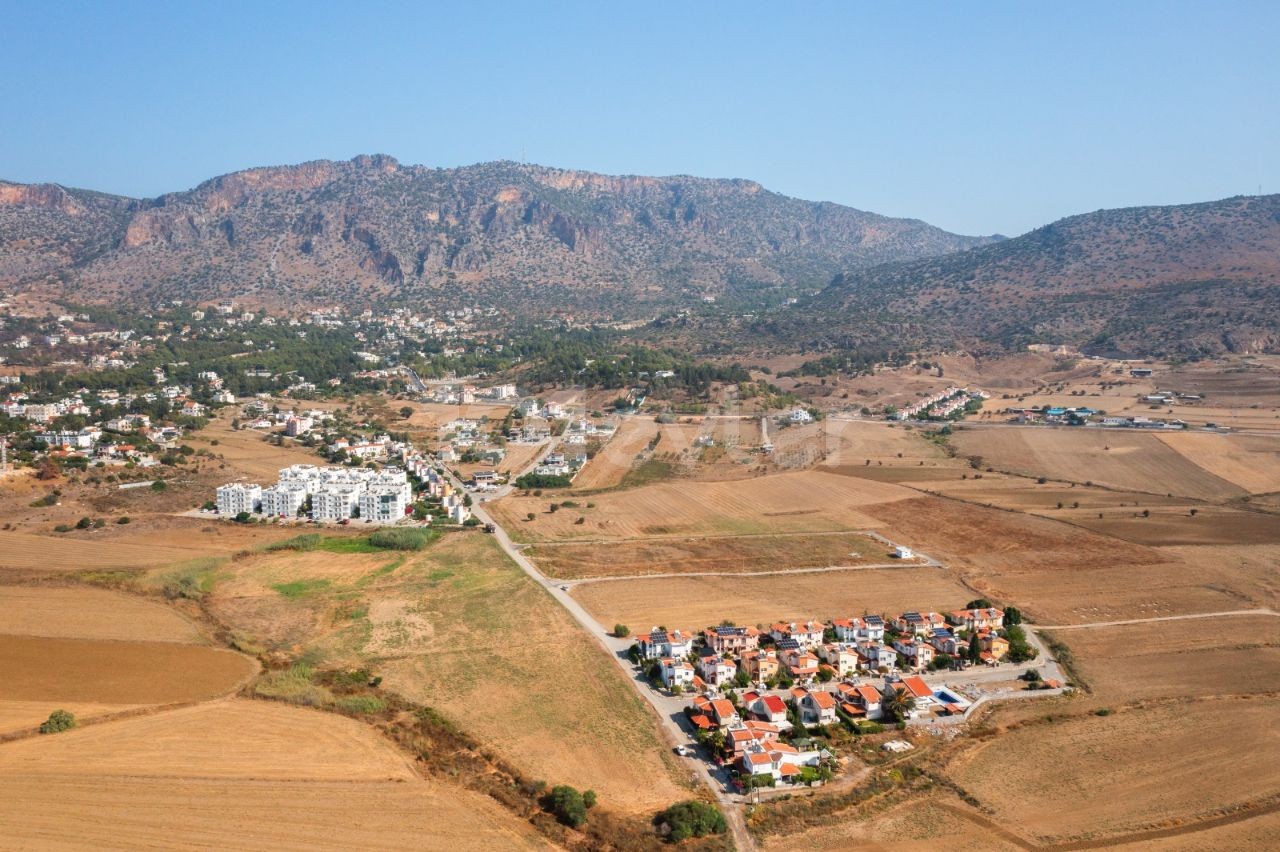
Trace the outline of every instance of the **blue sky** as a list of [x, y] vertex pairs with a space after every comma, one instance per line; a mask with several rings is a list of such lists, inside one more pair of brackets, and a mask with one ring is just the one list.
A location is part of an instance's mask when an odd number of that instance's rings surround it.
[[446, 166], [503, 158], [615, 173], [748, 177], [786, 194], [923, 219], [958, 232], [1016, 234], [1066, 215], [1107, 207], [1188, 202], [1280, 189], [1280, 3], [695, 3], [577, 4], [276, 3], [0, 2], [5, 48], [0, 57], [0, 178], [52, 182], [138, 196], [183, 189], [218, 174], [246, 167], [382, 152], [412, 163]]

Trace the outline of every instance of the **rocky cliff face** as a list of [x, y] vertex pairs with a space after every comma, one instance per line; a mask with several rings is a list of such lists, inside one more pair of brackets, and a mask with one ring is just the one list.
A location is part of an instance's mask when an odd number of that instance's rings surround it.
[[[268, 303], [328, 302], [340, 298], [489, 302], [533, 310], [636, 317], [711, 294], [758, 295], [763, 289], [818, 287], [840, 270], [949, 253], [990, 242], [985, 238], [959, 237], [915, 220], [892, 219], [833, 204], [806, 202], [771, 193], [752, 181], [614, 176], [501, 162], [447, 170], [403, 165], [387, 156], [366, 156], [347, 161], [252, 169], [213, 179], [189, 191], [136, 201], [48, 187], [0, 184], [0, 286], [60, 286], [88, 299], [237, 298]], [[53, 219], [77, 249], [51, 253], [55, 240], [36, 263], [21, 237]]]

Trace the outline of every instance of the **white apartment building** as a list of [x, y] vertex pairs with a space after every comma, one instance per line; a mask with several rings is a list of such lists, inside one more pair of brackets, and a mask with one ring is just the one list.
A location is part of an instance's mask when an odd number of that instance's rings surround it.
[[243, 512], [256, 512], [261, 504], [262, 490], [258, 484], [243, 484], [233, 483], [217, 487], [215, 503], [218, 513], [224, 515], [233, 516]]
[[360, 515], [361, 519], [379, 523], [393, 523], [404, 518], [407, 504], [402, 490], [395, 488], [376, 487], [362, 493], [359, 498]]
[[354, 486], [327, 486], [312, 495], [312, 519], [316, 521], [338, 521], [350, 518], [354, 510], [359, 507], [360, 489]]
[[273, 516], [295, 517], [304, 505], [308, 495], [306, 488], [300, 485], [283, 482], [263, 490], [261, 496], [261, 510], [264, 515]]

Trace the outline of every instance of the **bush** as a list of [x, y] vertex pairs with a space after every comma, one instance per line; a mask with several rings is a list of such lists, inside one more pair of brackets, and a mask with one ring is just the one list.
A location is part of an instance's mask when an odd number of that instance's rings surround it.
[[414, 528], [381, 529], [369, 535], [369, 542], [372, 546], [384, 549], [404, 551], [413, 551], [422, 550], [440, 534], [430, 529]]
[[550, 798], [551, 810], [560, 822], [574, 828], [579, 828], [587, 822], [587, 806], [583, 795], [573, 787], [565, 785], [553, 787]]
[[76, 529], [89, 529], [93, 524], [92, 520], [87, 516], [81, 518], [75, 525]]
[[67, 711], [59, 709], [54, 711], [45, 722], [40, 725], [39, 730], [40, 734], [50, 734], [65, 731], [76, 727], [77, 723], [73, 714]]
[[668, 839], [676, 843], [692, 837], [701, 837], [711, 834], [723, 834], [728, 830], [724, 816], [716, 806], [703, 802], [690, 800], [673, 805], [661, 814], [659, 818], [660, 823], [666, 826]]
[[155, 492], [164, 492], [167, 488], [167, 483], [163, 480], [156, 480], [151, 483], [150, 489]]
[[322, 540], [322, 535], [315, 533], [299, 535], [285, 540], [271, 543], [265, 546], [264, 551], [308, 551], [315, 550], [320, 544]]
[[67, 524], [59, 524], [54, 526], [54, 531], [59, 533], [63, 533], [68, 532], [72, 529], [72, 526]]
[[234, 516], [234, 521], [238, 523], [245, 524], [252, 522], [252, 516], [250, 512], [246, 511], [241, 511]]
[[630, 634], [629, 626], [619, 623], [614, 625], [613, 635], [618, 638], [627, 638]]
[[120, 525], [125, 525], [130, 523], [131, 521], [130, 517], [126, 516], [120, 516], [115, 522]]

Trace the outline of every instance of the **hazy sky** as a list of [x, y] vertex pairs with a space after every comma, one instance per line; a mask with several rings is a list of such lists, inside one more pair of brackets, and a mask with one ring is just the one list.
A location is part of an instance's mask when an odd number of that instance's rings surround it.
[[560, 4], [239, 2], [0, 2], [0, 179], [46, 181], [138, 196], [184, 189], [218, 174], [247, 167], [382, 152], [408, 163], [449, 166], [502, 158], [615, 173], [748, 177], [783, 193], [920, 218], [957, 232], [1016, 234], [1066, 215], [1107, 207], [1199, 201], [1258, 191], [1280, 192], [1280, 3], [1159, 2], [1053, 3], [708, 3]]

